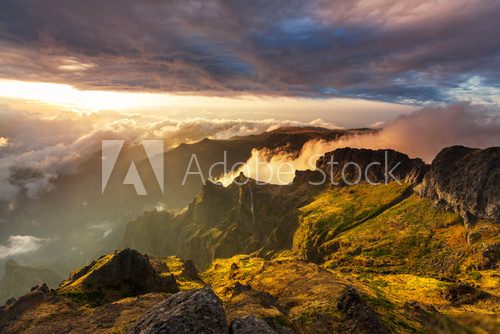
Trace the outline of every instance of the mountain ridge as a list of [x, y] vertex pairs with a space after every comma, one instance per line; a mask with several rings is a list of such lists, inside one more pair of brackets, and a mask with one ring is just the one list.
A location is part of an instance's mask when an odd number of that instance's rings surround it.
[[[137, 248], [139, 252], [128, 249], [106, 255], [71, 275], [68, 281], [55, 291], [42, 286], [0, 308], [0, 330], [10, 334], [34, 326], [55, 332], [137, 332], [143, 330], [152, 333], [165, 324], [173, 328], [185, 328], [182, 323], [216, 333], [245, 328], [250, 332], [262, 327], [269, 333], [329, 333], [333, 331], [368, 333], [376, 328], [381, 333], [477, 333], [492, 332], [498, 325], [498, 274], [500, 225], [494, 219], [478, 216], [473, 220], [464, 220], [456, 206], [442, 205], [441, 201], [418, 190], [434, 168], [416, 159], [396, 154], [388, 160], [391, 169], [401, 157], [401, 170], [395, 174], [402, 180], [376, 185], [368, 183], [334, 185], [329, 183], [314, 186], [308, 182], [321, 179], [325, 158], [318, 165], [321, 170], [297, 172], [293, 183], [288, 185], [261, 185], [241, 174], [227, 188], [209, 181], [185, 210], [176, 213], [154, 210], [129, 223], [125, 232], [122, 247]], [[96, 297], [92, 285], [83, 284], [82, 278], [90, 272], [97, 272], [99, 277], [109, 277], [99, 263], [122, 269], [121, 261], [110, 261], [118, 254], [132, 254], [150, 269], [143, 271], [147, 277], [173, 278], [180, 292], [153, 289], [137, 290], [132, 294], [123, 292], [121, 283], [100, 285], [102, 296]], [[357, 159], [364, 168], [373, 157], [382, 158], [381, 152], [353, 149], [335, 151], [341, 162]], [[206, 307], [213, 319], [228, 319], [218, 322], [216, 329], [210, 323], [196, 317], [203, 300], [219, 307]], [[87, 298], [66, 292], [66, 287], [79, 281]], [[386, 181], [385, 168], [374, 169], [369, 176], [378, 181]], [[491, 191], [478, 186], [472, 198], [482, 203], [481, 191]], [[495, 166], [484, 169], [486, 179], [498, 172]], [[439, 180], [427, 184], [426, 188], [443, 186]], [[190, 261], [168, 256], [175, 255], [193, 260], [201, 274]], [[56, 320], [47, 323], [46, 309]], [[117, 274], [117, 278], [128, 280], [127, 275]], [[471, 207], [470, 198], [466, 198], [465, 207]], [[57, 311], [66, 315], [62, 318], [56, 318]], [[128, 272], [131, 268], [128, 264], [122, 272]], [[460, 162], [459, 170], [468, 165]], [[81, 313], [69, 315], [72, 309]]]
[[[129, 223], [122, 246], [129, 246], [160, 255], [174, 254], [198, 260], [198, 266], [203, 268], [215, 258], [231, 256], [240, 253], [253, 253], [269, 257], [288, 249], [300, 254], [310, 261], [321, 262], [339, 247], [335, 239], [341, 234], [371, 221], [384, 214], [391, 216], [399, 206], [413, 211], [412, 206], [419, 206], [438, 218], [444, 215], [439, 206], [431, 205], [434, 200], [414, 191], [433, 167], [395, 151], [355, 149], [345, 148], [324, 155], [317, 163], [318, 169], [334, 177], [345, 176], [352, 177], [353, 173], [340, 173], [340, 166], [353, 160], [363, 169], [372, 162], [387, 159], [388, 166], [377, 166], [371, 169], [368, 177], [375, 182], [387, 181], [387, 171], [396, 166], [395, 176], [402, 181], [391, 180], [387, 185], [373, 186], [366, 182], [353, 186], [344, 183], [340, 186], [334, 186], [328, 183], [317, 186], [310, 185], [308, 181], [312, 179], [322, 179], [319, 171], [298, 171], [293, 183], [287, 186], [267, 185], [255, 186], [256, 182], [241, 175], [227, 188], [209, 182], [203, 187], [201, 192], [184, 212], [175, 215], [165, 212], [153, 212], [149, 214], [158, 218], [154, 226], [156, 230], [148, 235], [147, 217]], [[333, 196], [338, 203], [345, 203], [350, 210], [344, 218], [335, 210], [335, 218], [326, 218], [340, 221], [329, 227], [320, 221], [313, 226], [307, 224], [308, 216], [303, 213], [308, 204], [310, 208], [316, 196]], [[330, 156], [335, 156], [338, 164], [330, 174], [327, 163]], [[363, 201], [362, 206], [354, 207], [349, 201], [356, 198]], [[280, 213], [272, 213], [272, 206], [278, 207], [286, 213], [283, 219]], [[336, 208], [335, 202], [316, 202], [326, 207]], [[282, 227], [279, 233], [270, 231], [268, 226]], [[156, 237], [157, 241], [141, 246], [150, 238]], [[478, 222], [483, 229], [490, 225], [486, 222]], [[478, 239], [487, 232], [475, 232]], [[460, 218], [451, 215], [453, 221], [459, 222]], [[488, 227], [488, 231], [496, 231], [494, 227]], [[490, 243], [486, 248], [497, 247]], [[133, 228], [136, 223], [141, 228]], [[266, 240], [273, 241], [269, 245]], [[200, 249], [198, 245], [206, 247]]]

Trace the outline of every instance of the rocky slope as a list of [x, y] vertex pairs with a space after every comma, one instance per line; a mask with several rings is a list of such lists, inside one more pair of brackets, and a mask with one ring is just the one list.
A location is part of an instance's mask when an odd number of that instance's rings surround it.
[[[264, 320], [278, 333], [377, 333], [413, 333], [417, 332], [430, 333], [461, 333], [489, 331], [497, 324], [498, 318], [494, 315], [498, 310], [498, 294], [490, 287], [488, 298], [476, 301], [473, 305], [457, 305], [446, 299], [446, 292], [452, 284], [442, 281], [411, 275], [367, 275], [347, 274], [334, 270], [325, 269], [318, 265], [301, 260], [295, 257], [282, 257], [271, 260], [240, 255], [229, 259], [216, 260], [201, 276], [210, 285], [225, 304], [227, 320], [231, 322], [251, 314]], [[471, 327], [470, 321], [478, 321]]]
[[88, 307], [67, 297], [58, 295], [56, 291], [42, 291], [38, 289], [20, 298], [13, 303], [0, 307], [0, 332], [8, 334], [29, 333], [43, 334], [56, 333], [103, 333], [124, 333], [124, 328], [128, 328], [149, 309], [166, 298], [170, 294], [158, 293], [152, 293], [130, 298], [126, 298], [113, 302], [104, 304], [98, 307]]
[[394, 273], [409, 273], [452, 278], [483, 269], [495, 269], [498, 265], [498, 240], [500, 233], [500, 226], [492, 221], [479, 220], [470, 228], [471, 242], [467, 243], [467, 232], [459, 215], [435, 206], [430, 199], [422, 198], [408, 191], [408, 185], [394, 183], [386, 186], [360, 185], [330, 189], [317, 196], [314, 201], [301, 208], [300, 222], [293, 239], [293, 252], [304, 259], [346, 271], [356, 271]]
[[[210, 333], [329, 333], [333, 332], [352, 333], [465, 333], [490, 331], [494, 328], [499, 299], [494, 289], [484, 290], [478, 287], [464, 288], [450, 283], [407, 275], [360, 276], [344, 274], [334, 270], [328, 270], [294, 257], [280, 257], [270, 260], [244, 255], [239, 255], [228, 259], [220, 259], [213, 262], [208, 269], [193, 280], [193, 284], [201, 282], [202, 287], [188, 287], [185, 291], [176, 293], [146, 293], [113, 301], [107, 301], [99, 305], [89, 305], [65, 293], [61, 288], [54, 290], [42, 286], [0, 308], [0, 332], [9, 334], [22, 332], [37, 333]], [[162, 263], [173, 267], [163, 268], [163, 272], [187, 274], [191, 270], [184, 260], [169, 258], [155, 258], [156, 266]], [[119, 285], [103, 287], [109, 295], [118, 295], [121, 291]], [[473, 318], [471, 311], [482, 313], [482, 318]], [[152, 278], [162, 274], [155, 269], [156, 273], [150, 273]]]
[[57, 287], [59, 283], [64, 279], [50, 269], [45, 269], [22, 266], [12, 260], [8, 260], [5, 264], [4, 274], [0, 282], [0, 304], [4, 303], [9, 299], [13, 297], [18, 297], [30, 291], [33, 286], [40, 285], [45, 282], [50, 287]]

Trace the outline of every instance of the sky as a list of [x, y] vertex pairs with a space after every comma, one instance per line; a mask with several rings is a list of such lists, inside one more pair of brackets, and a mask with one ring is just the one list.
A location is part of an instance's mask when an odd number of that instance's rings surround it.
[[179, 120], [190, 118], [212, 118], [261, 120], [266, 119], [290, 120], [306, 122], [317, 119], [328, 120], [347, 128], [363, 127], [393, 119], [397, 116], [414, 110], [415, 106], [390, 103], [372, 100], [347, 98], [311, 98], [284, 96], [267, 96], [245, 95], [234, 96], [194, 95], [136, 91], [130, 92], [107, 90], [84, 90], [65, 84], [33, 82], [5, 79], [0, 79], [0, 102], [14, 109], [47, 113], [55, 115], [54, 110], [62, 110], [83, 113], [95, 113], [101, 111], [117, 111], [125, 115], [140, 114], [157, 118]]
[[[283, 126], [319, 126], [333, 129], [363, 127], [384, 128], [374, 137], [349, 140], [345, 144], [375, 148], [391, 147], [430, 162], [441, 148], [456, 144], [483, 147], [500, 144], [500, 49], [499, 0], [426, 0], [404, 1], [387, 0], [235, 1], [201, 1], [117, 0], [99, 1], [53, 0], [1, 0], [0, 8], [0, 200], [11, 200], [20, 190], [35, 195], [38, 189], [50, 187], [50, 181], [57, 175], [71, 172], [79, 162], [98, 150], [102, 139], [164, 139], [168, 147], [197, 141], [206, 137], [218, 139], [264, 132]], [[29, 177], [20, 182], [21, 175]]]
[[155, 1], [114, 0], [86, 2], [71, 0], [2, 0], [0, 4], [0, 101], [15, 108], [38, 110], [53, 106], [74, 111], [94, 112], [101, 110], [162, 113], [167, 117], [184, 118], [189, 116], [262, 119], [269, 118], [309, 121], [319, 118], [347, 127], [368, 126], [377, 122], [385, 122], [423, 106], [464, 102], [497, 106], [500, 101], [500, 27], [497, 23], [500, 12], [500, 2], [493, 0], [427, 0], [405, 1], [385, 0], [331, 1]]

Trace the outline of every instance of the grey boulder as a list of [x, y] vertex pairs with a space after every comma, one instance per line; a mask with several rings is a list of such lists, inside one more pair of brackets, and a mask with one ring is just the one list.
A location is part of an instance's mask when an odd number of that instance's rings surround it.
[[230, 329], [230, 334], [253, 334], [257, 333], [262, 334], [277, 334], [277, 332], [272, 329], [264, 320], [256, 318], [252, 315], [248, 315], [242, 318], [235, 318], [231, 324]]
[[127, 333], [134, 334], [170, 334], [195, 333], [212, 334], [227, 333], [227, 323], [223, 306], [221, 301], [210, 288], [206, 287], [205, 288], [174, 294], [153, 307], [142, 316]]

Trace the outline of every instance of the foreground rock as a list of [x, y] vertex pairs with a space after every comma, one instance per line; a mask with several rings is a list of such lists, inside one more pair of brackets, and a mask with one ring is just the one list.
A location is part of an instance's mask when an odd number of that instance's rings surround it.
[[127, 249], [115, 253], [103, 256], [82, 269], [71, 274], [68, 280], [61, 284], [59, 291], [70, 296], [85, 297], [86, 301], [99, 304], [103, 302], [107, 302], [130, 296], [134, 296], [151, 292], [169, 292], [174, 293], [179, 291], [174, 276], [161, 276], [152, 266], [147, 256], [140, 253], [135, 250]]
[[130, 326], [131, 319], [137, 319], [153, 306], [165, 299], [166, 294], [160, 293], [154, 293], [121, 300], [93, 308], [78, 304], [63, 296], [58, 295], [54, 290], [48, 290], [43, 286], [35, 289], [31, 292], [0, 308], [0, 334], [18, 334], [22, 333], [45, 334], [61, 333], [70, 334], [98, 334], [125, 333]]
[[345, 318], [341, 328], [341, 333], [372, 334], [386, 334], [390, 333], [381, 320], [378, 314], [375, 312], [362, 301], [361, 297], [353, 287], [347, 287], [342, 294], [336, 307], [345, 314]]
[[221, 301], [209, 287], [187, 292], [182, 292], [171, 296], [151, 309], [131, 327], [128, 333], [133, 334], [154, 334], [158, 333], [167, 334], [198, 333], [212, 334], [227, 333], [227, 323], [223, 306]]
[[500, 222], [500, 147], [493, 147], [482, 150], [460, 146], [453, 146], [442, 150], [433, 161], [429, 171], [425, 176], [422, 183], [416, 189], [420, 195], [430, 198], [461, 215], [466, 224], [478, 218], [491, 219]]
[[192, 262], [175, 257], [163, 258], [152, 258], [133, 250], [127, 249], [103, 256], [86, 267], [71, 274], [58, 290], [51, 289], [45, 284], [32, 288], [30, 292], [18, 298], [11, 298], [5, 306], [0, 306], [0, 333], [5, 334], [32, 333], [70, 333], [74, 334], [89, 333], [97, 334], [126, 333], [136, 320], [179, 289], [176, 283], [176, 279], [182, 282], [182, 289], [204, 286]]
[[242, 318], [235, 318], [232, 323], [230, 327], [229, 334], [253, 334], [257, 333], [262, 334], [277, 334], [277, 332], [272, 329], [264, 320], [256, 318], [252, 315], [249, 315]]

